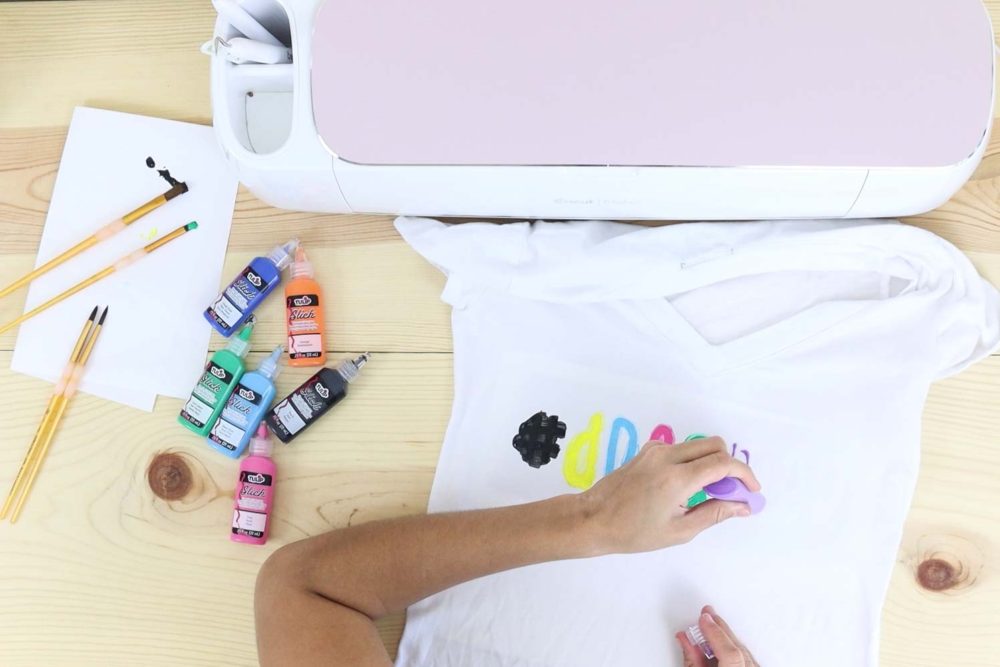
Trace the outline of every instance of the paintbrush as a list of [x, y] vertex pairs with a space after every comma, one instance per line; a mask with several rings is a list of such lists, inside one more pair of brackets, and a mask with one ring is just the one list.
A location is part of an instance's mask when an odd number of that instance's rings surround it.
[[171, 188], [164, 193], [154, 198], [118, 219], [111, 222], [99, 229], [92, 235], [0, 290], [0, 298], [6, 296], [17, 289], [61, 264], [99, 242], [111, 237], [137, 220], [174, 198], [188, 191], [188, 186], [183, 182], [174, 182]]
[[197, 221], [193, 221], [176, 229], [157, 240], [133, 252], [74, 286], [25, 313], [8, 323], [0, 327], [0, 334], [4, 333], [9, 330], [60, 302], [106, 277], [124, 268], [173, 240], [198, 227]]
[[59, 398], [62, 394], [71, 376], [73, 369], [98, 312], [99, 307], [95, 306], [84, 326], [72, 350], [71, 354], [61, 377], [55, 386], [53, 392], [34, 437], [28, 448], [21, 466], [0, 511], [0, 520], [5, 519], [13, 499], [19, 494], [19, 489], [35, 453], [39, 442], [46, 432], [46, 425]]
[[102, 328], [109, 310], [106, 306], [100, 317], [83, 346], [62, 394], [57, 399], [52, 416], [48, 422], [45, 434], [39, 441], [36, 454], [33, 458], [23, 484], [21, 494], [13, 506], [10, 522], [15, 524], [29, 494], [69, 401], [75, 394], [84, 369]]
[[85, 365], [95, 344], [108, 312], [106, 307], [96, 324], [94, 322], [98, 308], [95, 307], [84, 326], [71, 354], [70, 360], [60, 380], [56, 386], [51, 399], [10, 491], [0, 511], [0, 520], [6, 517], [12, 504], [11, 524], [16, 521], [40, 468], [69, 400], [75, 393]]

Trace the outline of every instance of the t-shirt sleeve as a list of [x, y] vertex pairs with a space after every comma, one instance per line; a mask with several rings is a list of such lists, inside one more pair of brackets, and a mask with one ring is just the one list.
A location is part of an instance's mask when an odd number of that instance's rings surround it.
[[932, 276], [933, 288], [939, 300], [930, 329], [935, 337], [933, 343], [936, 356], [935, 379], [941, 379], [960, 372], [996, 350], [1000, 339], [1000, 298], [995, 287], [983, 278], [962, 251], [940, 237], [933, 237], [937, 245], [935, 251], [944, 255], [925, 259], [927, 273]]
[[980, 276], [969, 260], [956, 249], [951, 248], [957, 256], [951, 283], [944, 293], [942, 306], [933, 328], [936, 336], [935, 347], [937, 353], [936, 380], [956, 374], [995, 351], [1000, 341], [1000, 297], [995, 287]]

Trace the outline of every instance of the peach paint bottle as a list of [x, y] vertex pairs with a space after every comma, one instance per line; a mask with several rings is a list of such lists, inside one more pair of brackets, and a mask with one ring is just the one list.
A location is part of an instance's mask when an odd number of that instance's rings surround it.
[[313, 268], [306, 255], [304, 250], [301, 246], [296, 249], [294, 261], [291, 266], [291, 280], [285, 285], [286, 311], [286, 320], [288, 340], [289, 365], [294, 367], [317, 366], [325, 366], [326, 358], [324, 332], [323, 296], [321, 288], [314, 278]]

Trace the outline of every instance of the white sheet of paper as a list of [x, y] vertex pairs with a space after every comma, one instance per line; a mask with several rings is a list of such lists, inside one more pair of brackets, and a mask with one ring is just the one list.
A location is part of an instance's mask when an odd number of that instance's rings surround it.
[[94, 304], [110, 306], [107, 322], [88, 364], [80, 391], [150, 411], [157, 395], [186, 398], [203, 367], [211, 331], [201, 314], [218, 292], [238, 182], [228, 166], [211, 127], [82, 107], [74, 111], [39, 249], [36, 266], [67, 249], [111, 221], [167, 190], [170, 185], [145, 163], [148, 156], [191, 189], [123, 230], [32, 282], [25, 309], [33, 307], [108, 266], [124, 256], [194, 219], [199, 227], [21, 325], [10, 367], [16, 371], [54, 382], [62, 370], [75, 338]]

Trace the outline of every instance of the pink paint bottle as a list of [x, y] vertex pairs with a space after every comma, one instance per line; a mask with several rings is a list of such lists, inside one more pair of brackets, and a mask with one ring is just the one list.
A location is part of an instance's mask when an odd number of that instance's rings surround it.
[[249, 446], [249, 456], [242, 460], [235, 495], [235, 505], [231, 528], [231, 540], [248, 544], [263, 545], [267, 539], [276, 478], [276, 467], [271, 457], [271, 444], [269, 432], [266, 423], [261, 423]]

